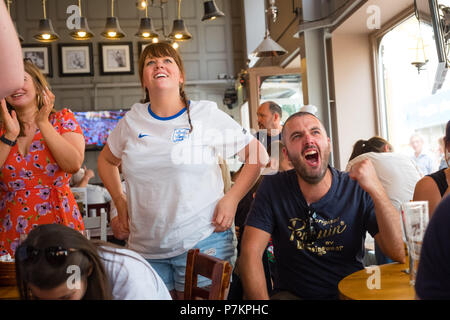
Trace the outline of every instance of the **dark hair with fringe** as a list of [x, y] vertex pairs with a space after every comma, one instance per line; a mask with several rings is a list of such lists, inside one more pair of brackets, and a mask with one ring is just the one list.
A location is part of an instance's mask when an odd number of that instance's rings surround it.
[[384, 149], [387, 144], [389, 152], [393, 152], [393, 148], [391, 144], [386, 140], [385, 139], [378, 136], [374, 136], [368, 140], [359, 140], [354, 144], [352, 153], [349, 159], [350, 162], [353, 158], [354, 158], [362, 154], [370, 152], [375, 152], [379, 153], [384, 152]]
[[[79, 266], [81, 273], [81, 277], [83, 280], [87, 279], [87, 287], [83, 300], [109, 300], [113, 299], [112, 290], [103, 262], [98, 253], [98, 251], [108, 252], [114, 254], [124, 254], [116, 252], [112, 249], [121, 247], [102, 241], [96, 240], [89, 240], [83, 236], [80, 232], [66, 226], [58, 224], [46, 224], [35, 227], [29, 234], [26, 239], [16, 250], [16, 279], [20, 295], [22, 299], [28, 300], [33, 298], [28, 283], [45, 290], [56, 288], [66, 281], [70, 275], [67, 271], [69, 266], [74, 265]], [[31, 246], [38, 249], [44, 249], [50, 247], [62, 247], [68, 249], [75, 249], [66, 258], [64, 262], [61, 266], [55, 266], [49, 263], [42, 253], [39, 255], [34, 262], [20, 261], [20, 256], [17, 254], [21, 248]]]
[[[161, 42], [163, 43], [152, 43], [146, 46], [144, 50], [140, 56], [138, 64], [138, 68], [141, 85], [143, 85], [143, 72], [145, 65], [145, 60], [149, 57], [170, 57], [174, 59], [184, 80], [185, 78], [185, 72], [183, 63], [180, 55], [177, 50], [173, 48], [170, 44]], [[190, 127], [190, 132], [192, 132], [193, 128], [190, 115], [190, 109], [187, 96], [184, 91], [184, 83], [180, 84], [179, 92], [181, 99], [186, 107], [189, 125]], [[148, 90], [144, 87], [145, 93], [144, 103], [150, 102]]]

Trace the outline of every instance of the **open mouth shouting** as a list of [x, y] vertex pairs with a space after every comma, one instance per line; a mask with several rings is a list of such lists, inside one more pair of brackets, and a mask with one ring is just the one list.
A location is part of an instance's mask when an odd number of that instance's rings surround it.
[[303, 153], [303, 155], [307, 164], [312, 167], [316, 167], [320, 165], [320, 160], [319, 153], [316, 147], [307, 146], [304, 150]]

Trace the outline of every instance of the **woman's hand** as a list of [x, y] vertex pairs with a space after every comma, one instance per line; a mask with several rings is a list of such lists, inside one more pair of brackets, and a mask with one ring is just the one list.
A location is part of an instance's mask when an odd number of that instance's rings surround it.
[[51, 111], [53, 110], [55, 98], [54, 94], [47, 88], [45, 88], [43, 94], [43, 105], [37, 114], [35, 120], [37, 125], [40, 127], [40, 125], [45, 123], [48, 122], [48, 119]]
[[212, 223], [215, 227], [214, 232], [221, 232], [225, 231], [231, 227], [234, 221], [235, 214], [237, 209], [238, 203], [235, 199], [229, 196], [225, 195], [216, 205], [212, 221]]
[[13, 110], [9, 113], [7, 108], [5, 99], [1, 99], [0, 103], [1, 105], [1, 114], [3, 125], [4, 131], [5, 129], [5, 136], [8, 140], [15, 141], [17, 138], [20, 132], [20, 126], [17, 117], [16, 112]]
[[129, 235], [129, 231], [125, 230], [118, 217], [119, 216], [115, 216], [110, 222], [114, 237], [120, 240], [124, 240], [128, 239]]
[[123, 231], [124, 232], [128, 232], [129, 234], [128, 212], [126, 196], [123, 193], [123, 195], [119, 200], [115, 201], [114, 202], [115, 205], [117, 209], [118, 214], [118, 218]]

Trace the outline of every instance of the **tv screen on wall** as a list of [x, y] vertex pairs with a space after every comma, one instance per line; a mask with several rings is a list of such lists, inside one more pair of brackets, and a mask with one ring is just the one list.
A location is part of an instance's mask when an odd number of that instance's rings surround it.
[[106, 110], [102, 111], [74, 112], [75, 117], [82, 130], [85, 137], [86, 150], [101, 150], [105, 144], [110, 133], [114, 129], [118, 122], [125, 114], [129, 110]]

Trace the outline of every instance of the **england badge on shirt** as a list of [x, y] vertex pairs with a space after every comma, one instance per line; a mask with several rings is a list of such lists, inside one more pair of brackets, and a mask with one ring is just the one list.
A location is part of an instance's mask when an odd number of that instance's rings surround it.
[[189, 128], [175, 128], [172, 135], [172, 141], [176, 143], [176, 142], [180, 142], [184, 140], [188, 137], [189, 132]]

